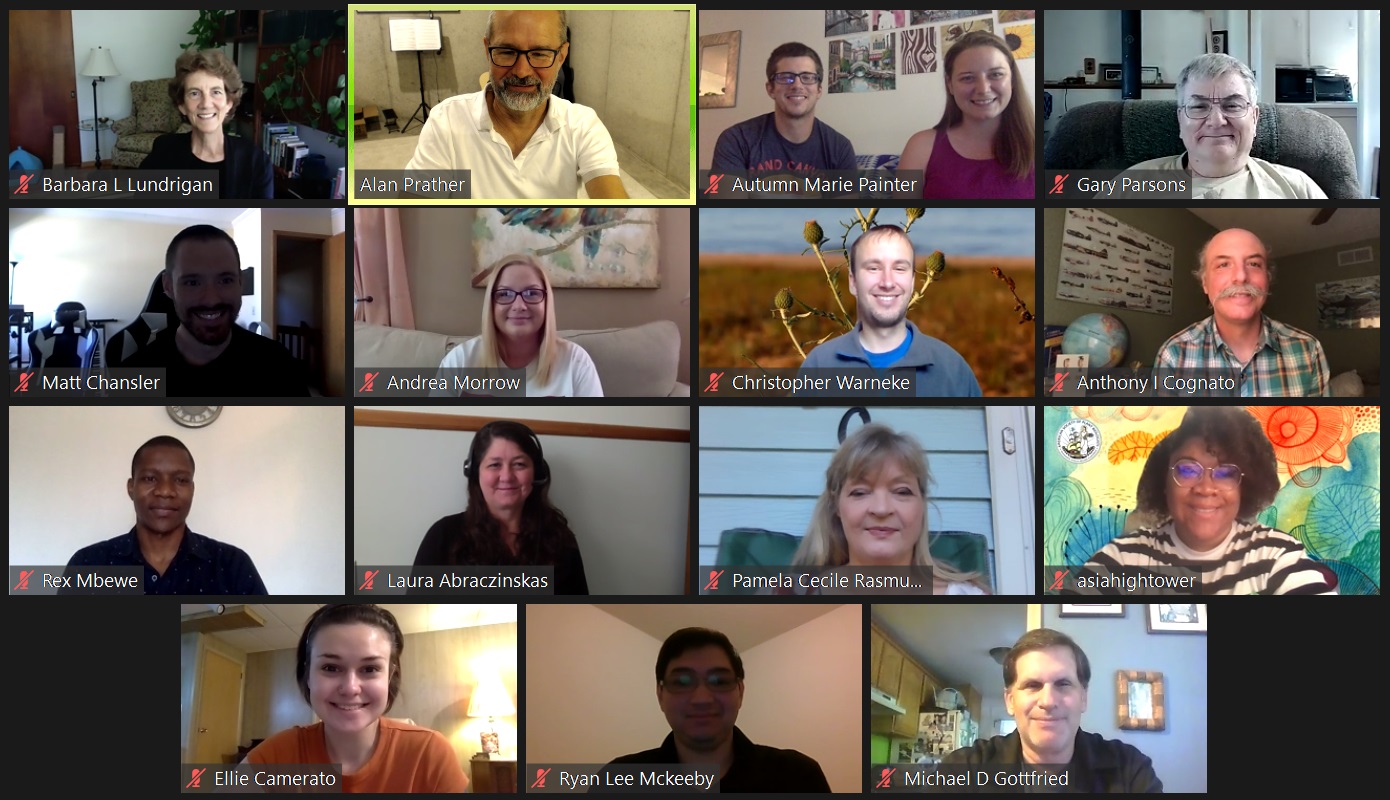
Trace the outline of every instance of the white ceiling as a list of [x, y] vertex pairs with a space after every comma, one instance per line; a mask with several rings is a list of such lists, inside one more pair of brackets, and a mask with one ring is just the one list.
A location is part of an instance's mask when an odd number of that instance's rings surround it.
[[1256, 234], [1276, 258], [1380, 238], [1381, 211], [1376, 208], [1338, 208], [1329, 221], [1319, 226], [1312, 226], [1311, 221], [1321, 209], [1276, 207], [1237, 208], [1204, 206], [1187, 209], [1192, 213], [1218, 230], [1241, 228]]
[[745, 651], [839, 608], [835, 605], [824, 604], [802, 605], [758, 605], [755, 612], [750, 613], [750, 606], [718, 604], [697, 605], [635, 604], [594, 604], [597, 608], [661, 641], [677, 630], [687, 627], [707, 627], [724, 633], [738, 651]]
[[197, 224], [208, 224], [216, 226], [228, 226], [249, 209], [245, 208], [202, 208], [194, 207], [172, 208], [131, 208], [110, 207], [106, 208], [52, 208], [42, 209], [46, 215], [91, 219], [108, 219], [192, 225]]
[[1021, 604], [993, 605], [918, 605], [874, 604], [872, 608], [872, 620], [899, 645], [951, 688], [969, 684], [986, 697], [1002, 698], [1004, 687], [1001, 665], [989, 655], [990, 648], [1011, 645], [1026, 631], [1026, 606]]
[[[513, 604], [396, 604], [384, 603], [379, 605], [392, 613], [405, 634], [409, 634], [517, 621], [517, 606]], [[266, 621], [265, 627], [220, 631], [212, 635], [247, 653], [271, 650], [295, 648], [309, 617], [321, 604], [248, 604], [249, 608]], [[206, 604], [182, 604], [181, 615], [185, 617], [208, 612], [216, 606]]]

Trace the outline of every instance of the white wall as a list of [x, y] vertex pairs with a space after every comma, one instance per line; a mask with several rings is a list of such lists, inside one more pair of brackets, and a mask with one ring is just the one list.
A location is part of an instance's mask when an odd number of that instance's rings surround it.
[[195, 495], [187, 526], [194, 531], [242, 548], [250, 555], [271, 594], [340, 595], [344, 592], [345, 525], [343, 415], [342, 407], [227, 406], [213, 425], [191, 430], [174, 423], [163, 406], [119, 407], [10, 407], [10, 558], [12, 564], [63, 565], [82, 547], [122, 535], [134, 524], [133, 505], [126, 492], [132, 457], [139, 446], [156, 435], [173, 435], [185, 443], [196, 461]]
[[[604, 764], [618, 756], [657, 747], [670, 731], [656, 695], [654, 668], [662, 640], [588, 605], [529, 605], [526, 612], [525, 733], [527, 758], [539, 762]], [[755, 743], [798, 750], [818, 761], [834, 792], [859, 792], [862, 773], [862, 721], [864, 697], [862, 615], [860, 605], [843, 606], [800, 625], [787, 621], [784, 633], [753, 646], [744, 646], [730, 633], [745, 665], [745, 697], [736, 725]], [[775, 626], [788, 609], [767, 604], [742, 607], [748, 617], [762, 617]], [[653, 615], [668, 609], [672, 619], [668, 633], [690, 624], [687, 606], [661, 606]]]
[[[76, 10], [71, 11], [79, 120], [93, 117], [92, 78], [81, 75], [92, 48], [99, 46], [109, 50], [120, 76], [109, 77], [97, 86], [98, 108], [102, 117], [119, 120], [129, 116], [132, 110], [129, 84], [134, 81], [173, 77], [175, 61], [182, 51], [178, 45], [194, 41], [187, 32], [197, 20], [197, 10], [160, 11]], [[80, 137], [83, 163], [95, 158], [93, 135], [84, 131]], [[115, 133], [106, 132], [101, 135], [103, 159], [110, 161], [115, 141]]]
[[[741, 30], [736, 106], [730, 108], [698, 110], [698, 141], [697, 162], [699, 168], [709, 168], [718, 136], [726, 128], [753, 117], [772, 112], [775, 106], [766, 91], [766, 61], [775, 48], [787, 42], [800, 42], [818, 51], [823, 63], [828, 57], [828, 42], [835, 37], [825, 37], [824, 14], [821, 10], [779, 11], [699, 11], [698, 35], [708, 35]], [[925, 74], [897, 75], [895, 91], [882, 92], [822, 94], [816, 108], [816, 117], [850, 139], [857, 154], [900, 154], [911, 135], [938, 123], [945, 108], [946, 94], [943, 74], [939, 71]], [[1035, 108], [1040, 89], [1036, 82], [1037, 58], [1018, 60], [1019, 70]], [[1003, 32], [1000, 24], [996, 21], [995, 32]], [[897, 31], [899, 46], [901, 50], [901, 31]]]
[[[579, 542], [591, 594], [680, 594], [684, 592], [687, 531], [689, 527], [689, 445], [685, 443], [541, 435], [540, 441], [552, 474], [549, 498], [566, 516]], [[441, 517], [464, 511], [468, 498], [462, 468], [474, 434], [465, 432], [357, 426], [354, 441], [354, 559], [357, 564], [410, 565], [428, 528]], [[689, 430], [687, 407], [551, 409], [467, 406], [450, 412], [499, 419], [532, 420], [544, 418], [618, 425], [641, 425], [662, 418], [667, 424], [655, 426]]]

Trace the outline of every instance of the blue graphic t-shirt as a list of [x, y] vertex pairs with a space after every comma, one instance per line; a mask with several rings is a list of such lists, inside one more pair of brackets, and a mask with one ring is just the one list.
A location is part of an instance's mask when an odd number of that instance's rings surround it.
[[811, 136], [803, 143], [794, 143], [782, 137], [775, 127], [774, 114], [770, 113], [741, 122], [723, 131], [717, 139], [712, 164], [713, 171], [784, 172], [804, 172], [816, 170], [855, 170], [857, 165], [854, 148], [849, 139], [819, 120], [815, 120]]

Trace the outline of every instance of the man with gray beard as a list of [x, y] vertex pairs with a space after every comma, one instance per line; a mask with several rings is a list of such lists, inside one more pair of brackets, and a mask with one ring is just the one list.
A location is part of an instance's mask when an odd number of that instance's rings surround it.
[[1310, 334], [1267, 317], [1262, 312], [1274, 271], [1267, 248], [1255, 234], [1235, 227], [1215, 234], [1199, 252], [1199, 268], [1194, 272], [1210, 302], [1213, 314], [1173, 335], [1159, 350], [1154, 369], [1174, 372], [1178, 377], [1195, 378], [1234, 377], [1239, 397], [1327, 396], [1330, 369], [1319, 341]]
[[567, 14], [563, 11], [490, 11], [484, 44], [491, 68], [484, 91], [451, 97], [434, 106], [406, 170], [471, 170], [472, 199], [557, 199], [578, 197], [581, 186], [592, 199], [626, 199], [613, 140], [593, 109], [551, 95], [554, 85], [569, 52]]

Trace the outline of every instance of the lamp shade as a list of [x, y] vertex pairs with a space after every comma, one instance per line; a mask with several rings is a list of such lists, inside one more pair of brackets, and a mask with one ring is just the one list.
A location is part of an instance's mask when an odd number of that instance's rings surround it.
[[110, 52], [101, 47], [91, 49], [86, 63], [81, 74], [90, 77], [101, 77], [120, 76], [120, 71], [116, 68]]
[[482, 677], [471, 697], [467, 713], [470, 717], [504, 717], [516, 713], [516, 708], [500, 677], [495, 673]]

